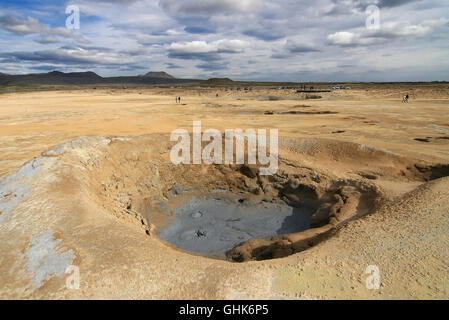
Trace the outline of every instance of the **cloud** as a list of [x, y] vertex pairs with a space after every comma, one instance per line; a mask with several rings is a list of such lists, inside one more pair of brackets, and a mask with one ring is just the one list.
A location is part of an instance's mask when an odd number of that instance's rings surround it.
[[180, 43], [173, 43], [168, 47], [169, 53], [169, 57], [174, 58], [189, 60], [196, 59], [206, 61], [220, 60], [219, 54], [227, 53], [230, 54], [241, 53], [248, 45], [247, 41], [237, 40], [224, 40], [224, 39], [208, 43], [209, 42], [204, 41], [195, 41]]
[[352, 45], [361, 44], [358, 36], [352, 32], [340, 31], [329, 35], [328, 38], [331, 44], [341, 46], [348, 46]]
[[378, 29], [362, 29], [351, 31], [341, 31], [328, 35], [327, 38], [330, 44], [344, 47], [347, 46], [370, 45], [382, 43], [396, 39], [413, 39], [423, 37], [433, 32], [437, 28], [446, 26], [449, 20], [445, 18], [441, 18], [439, 19], [423, 21], [421, 24], [414, 25], [404, 22], [392, 22], [382, 23]]
[[183, 16], [188, 15], [206, 15], [223, 14], [245, 12], [252, 12], [260, 8], [263, 2], [259, 0], [160, 0], [159, 4], [162, 9], [171, 15], [179, 15]]
[[141, 1], [142, 0], [97, 0], [97, 2], [109, 3], [110, 4], [128, 5]]
[[112, 48], [97, 46], [77, 45], [66, 45], [59, 48], [63, 50], [74, 52], [86, 52], [93, 53], [100, 52], [104, 53], [109, 52], [113, 52]]
[[44, 36], [37, 39], [34, 41], [37, 42], [37, 43], [46, 45], [47, 44], [53, 44], [61, 42], [55, 37], [48, 36]]
[[0, 52], [0, 58], [6, 59], [10, 62], [22, 63], [23, 62], [35, 62], [60, 64], [76, 66], [83, 65], [89, 66], [94, 65], [108, 65], [121, 66], [125, 64], [131, 64], [134, 62], [130, 59], [124, 59], [119, 55], [112, 53], [107, 53], [103, 52], [98, 48], [87, 50], [82, 48], [65, 46], [56, 50], [26, 51]]
[[286, 59], [302, 54], [317, 52], [322, 52], [314, 45], [310, 44], [303, 41], [296, 40], [292, 40], [288, 39], [285, 43], [280, 49], [274, 49], [271, 58], [278, 59]]
[[291, 53], [302, 53], [315, 52], [319, 52], [322, 50], [320, 50], [313, 45], [303, 43], [299, 42], [291, 41], [293, 40], [288, 40], [285, 46], [287, 50]]
[[421, 0], [379, 0], [378, 2], [378, 6], [382, 8], [383, 7], [395, 7], [404, 5], [416, 2], [423, 1]]
[[22, 35], [38, 34], [42, 33], [64, 37], [72, 37], [72, 33], [68, 29], [61, 27], [56, 28], [52, 28], [46, 25], [39, 23], [39, 21], [29, 16], [27, 19], [21, 19], [11, 16], [0, 16], [0, 28], [10, 32], [14, 34], [24, 36]]
[[57, 70], [62, 71], [65, 69], [60, 65], [47, 65], [43, 64], [45, 65], [33, 65], [31, 68], [34, 70], [40, 71], [44, 71], [47, 72]]
[[120, 50], [119, 53], [124, 55], [133, 56], [141, 56], [146, 55], [148, 54], [148, 50], [144, 48], [136, 48], [134, 49], [128, 49]]
[[[81, 13], [81, 29], [73, 32], [65, 29], [65, 2], [18, 1], [14, 4], [9, 0], [0, 3], [0, 72], [15, 70], [20, 73], [57, 66], [65, 70], [90, 69], [106, 76], [140, 74], [139, 69], [173, 69], [178, 77], [202, 78], [204, 73], [247, 80], [325, 80], [340, 79], [366, 80], [387, 79], [392, 76], [390, 66], [404, 66], [403, 71], [394, 71], [397, 78], [409, 76], [412, 72], [408, 65], [413, 64], [418, 72], [413, 78], [418, 79], [422, 75], [435, 75], [436, 79], [447, 78], [441, 70], [447, 70], [448, 16], [449, 2], [441, 0], [281, 0], [277, 1], [261, 0], [81, 0], [68, 1], [79, 6]], [[369, 30], [365, 27], [366, 7], [373, 3], [381, 8], [381, 29]], [[367, 74], [368, 69], [378, 71]]]
[[173, 69], [180, 69], [183, 67], [181, 66], [176, 64], [170, 63], [166, 63], [164, 64], [168, 67], [166, 68]]
[[377, 5], [380, 9], [385, 8], [391, 8], [398, 7], [409, 4], [422, 1], [423, 0], [333, 0], [329, 10], [325, 11], [326, 15], [334, 16], [349, 15], [365, 12], [366, 8], [371, 5]]
[[212, 62], [208, 63], [204, 63], [196, 65], [196, 67], [204, 71], [212, 71], [223, 70], [227, 68], [227, 64], [223, 62]]
[[284, 38], [285, 37], [285, 33], [276, 31], [276, 30], [256, 29], [249, 29], [251, 30], [246, 30], [242, 32], [245, 35], [253, 37], [262, 40], [268, 41], [272, 41]]
[[184, 29], [187, 33], [196, 34], [210, 34], [215, 32], [216, 31], [212, 28], [200, 26], [188, 26]]
[[176, 43], [172, 43], [169, 48], [168, 48], [170, 52], [175, 53], [182, 53], [201, 54], [208, 53], [217, 52], [217, 47], [204, 41], [191, 41], [193, 42]]
[[57, 39], [54, 37], [59, 37], [67, 39], [75, 40], [79, 43], [88, 43], [89, 41], [85, 39], [82, 35], [74, 34], [69, 30], [63, 27], [59, 27], [53, 28], [47, 25], [40, 23], [38, 20], [31, 17], [27, 17], [26, 19], [22, 19], [9, 15], [0, 16], [0, 28], [9, 32], [15, 35], [22, 36], [33, 35], [37, 34], [41, 35], [41, 39], [35, 41], [41, 44], [52, 44], [57, 42]]

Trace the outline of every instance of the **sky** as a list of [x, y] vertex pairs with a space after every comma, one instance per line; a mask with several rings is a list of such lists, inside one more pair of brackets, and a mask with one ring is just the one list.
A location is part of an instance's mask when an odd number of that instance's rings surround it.
[[[449, 81], [449, 0], [443, 0], [181, 0], [47, 0], [0, 0], [0, 72], [11, 74], [40, 73], [56, 70], [65, 72], [93, 71], [102, 76], [140, 75], [152, 71], [163, 71], [180, 78], [205, 79], [215, 77], [227, 77], [237, 80], [306, 82], [311, 81], [334, 82], [355, 81]], [[76, 6], [79, 10], [79, 29], [70, 28], [72, 12], [66, 13], [67, 6]], [[69, 29], [66, 22], [69, 17]]]

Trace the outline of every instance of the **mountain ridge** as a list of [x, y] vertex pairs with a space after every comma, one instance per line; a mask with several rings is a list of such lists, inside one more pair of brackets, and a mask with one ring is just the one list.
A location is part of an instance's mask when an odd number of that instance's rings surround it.
[[150, 71], [144, 75], [138, 76], [102, 77], [94, 72], [90, 71], [82, 72], [74, 72], [66, 73], [55, 70], [47, 73], [35, 73], [19, 75], [15, 75], [0, 73], [0, 85], [69, 85], [118, 84], [178, 84], [185, 83], [200, 82], [200, 80], [192, 79], [179, 79], [174, 77], [163, 71], [155, 72]]
[[176, 78], [169, 74], [164, 71], [159, 71], [153, 72], [155, 71], [151, 71], [141, 76], [148, 77], [156, 78], [169, 79], [176, 79]]

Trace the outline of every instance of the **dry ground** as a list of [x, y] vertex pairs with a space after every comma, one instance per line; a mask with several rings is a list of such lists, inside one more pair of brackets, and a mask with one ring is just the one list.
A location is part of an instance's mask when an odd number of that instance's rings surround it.
[[[191, 128], [193, 120], [202, 120], [203, 128], [212, 127], [220, 130], [238, 128], [279, 128], [280, 136], [330, 138], [360, 143], [420, 158], [430, 158], [447, 161], [449, 157], [449, 142], [442, 138], [449, 137], [449, 91], [447, 84], [413, 88], [378, 87], [322, 94], [323, 100], [297, 100], [261, 101], [273, 95], [295, 100], [299, 96], [291, 92], [279, 92], [275, 90], [257, 90], [249, 93], [214, 90], [145, 89], [139, 90], [89, 90], [54, 92], [37, 92], [0, 95], [0, 175], [10, 172], [26, 161], [55, 145], [80, 136], [105, 134], [109, 135], [126, 136], [170, 132], [177, 128]], [[330, 111], [338, 114], [310, 115], [264, 115], [265, 111], [283, 112], [294, 111]], [[407, 106], [401, 102], [403, 92], [415, 92]], [[183, 105], [175, 104], [176, 95], [181, 95]], [[413, 140], [431, 137], [428, 143]], [[302, 104], [312, 108], [302, 108]]]
[[[2, 247], [9, 252], [0, 258], [0, 297], [30, 298], [250, 298], [449, 298], [449, 177], [428, 182], [381, 179], [376, 183], [387, 193], [388, 202], [373, 214], [341, 227], [332, 238], [306, 251], [282, 259], [235, 264], [187, 255], [162, 245], [153, 238], [148, 244], [135, 246], [136, 241], [145, 241], [145, 234], [125, 235], [131, 231], [115, 220], [98, 220], [89, 216], [86, 223], [91, 228], [98, 223], [107, 221], [109, 240], [102, 239], [95, 250], [100, 250], [101, 245], [112, 248], [103, 261], [112, 263], [90, 269], [89, 285], [79, 292], [54, 289], [64, 282], [51, 280], [37, 290], [11, 280], [20, 263], [13, 260], [11, 251], [18, 250], [24, 253], [26, 248], [17, 249], [12, 239]], [[67, 91], [18, 93], [0, 95], [0, 176], [7, 176], [27, 161], [56, 145], [79, 137], [101, 135], [130, 137], [156, 133], [168, 133], [177, 128], [191, 129], [193, 120], [202, 120], [203, 127], [221, 130], [239, 128], [278, 128], [281, 137], [330, 139], [355, 143], [429, 163], [449, 163], [449, 86], [445, 84], [422, 85], [358, 85], [352, 90], [323, 93], [320, 100], [306, 100], [292, 91], [280, 91], [261, 88], [248, 92], [227, 92], [221, 89], [90, 89]], [[0, 229], [1, 239], [9, 239], [14, 236], [27, 238], [20, 230], [20, 221], [32, 224], [52, 220], [47, 216], [40, 222], [33, 218], [20, 216], [19, 220]], [[365, 269], [369, 265], [379, 265], [382, 278], [382, 290], [370, 291], [364, 287]], [[78, 184], [74, 182], [48, 196], [59, 196], [60, 205], [64, 207], [64, 192], [72, 197], [84, 192], [75, 188]], [[82, 212], [91, 212], [93, 208], [85, 208], [84, 194], [79, 203], [66, 202], [66, 206], [77, 206]], [[98, 224], [86, 239], [92, 241], [101, 234]], [[333, 173], [358, 165], [350, 159]], [[74, 261], [82, 265], [81, 254], [88, 242], [83, 242]], [[412, 98], [409, 104], [401, 104], [401, 97], [408, 91]], [[69, 242], [65, 245], [77, 253], [77, 243]], [[320, 157], [318, 165], [325, 169], [326, 159]], [[182, 97], [182, 105], [174, 103], [177, 95]], [[137, 258], [131, 264], [127, 263], [130, 257]], [[41, 203], [41, 211], [46, 209], [45, 203]], [[65, 238], [62, 232], [55, 239]], [[146, 250], [153, 250], [149, 258]]]

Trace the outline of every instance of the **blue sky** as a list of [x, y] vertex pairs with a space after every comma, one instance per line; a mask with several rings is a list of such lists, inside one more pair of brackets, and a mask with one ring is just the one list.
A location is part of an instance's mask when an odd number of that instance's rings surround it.
[[[281, 0], [277, 1], [257, 0], [124, 0], [18, 1], [2, 0], [0, 4], [0, 72], [14, 74], [58, 70], [66, 72], [75, 71], [93, 71], [103, 76], [134, 75], [163, 70], [178, 77], [191, 78], [227, 77], [240, 80], [297, 81], [449, 81], [449, 0]], [[80, 10], [80, 30], [66, 29], [66, 9], [67, 5], [76, 5]], [[366, 9], [370, 4], [379, 8], [379, 26], [374, 29], [366, 27], [367, 14]]]

